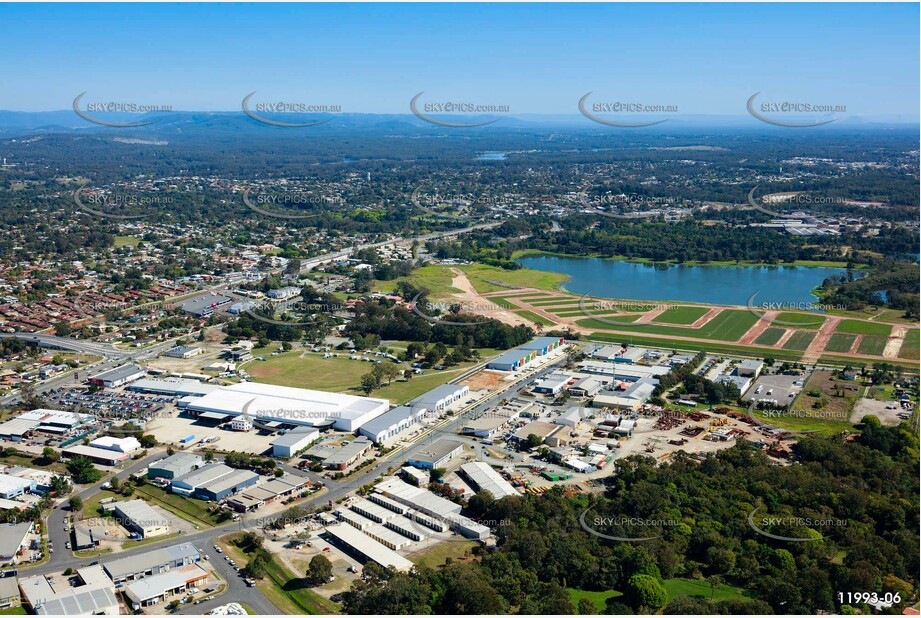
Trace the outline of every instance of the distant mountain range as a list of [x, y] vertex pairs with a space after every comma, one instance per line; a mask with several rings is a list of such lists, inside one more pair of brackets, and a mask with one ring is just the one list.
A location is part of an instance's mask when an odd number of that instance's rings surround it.
[[[247, 133], [255, 131], [303, 131], [329, 135], [346, 131], [401, 135], [440, 133], [448, 131], [542, 131], [558, 129], [620, 131], [632, 130], [598, 124], [579, 114], [525, 114], [513, 115], [501, 114], [477, 116], [437, 115], [438, 120], [456, 123], [475, 123], [497, 120], [489, 125], [459, 129], [431, 124], [412, 114], [375, 114], [353, 113], [331, 114], [273, 114], [271, 120], [292, 123], [325, 120], [324, 124], [293, 129], [270, 126], [252, 119], [242, 112], [197, 112], [193, 111], [161, 112], [147, 114], [99, 113], [91, 116], [109, 122], [133, 123], [157, 120], [152, 124], [128, 129], [103, 126], [84, 120], [71, 110], [40, 112], [0, 111], [0, 135], [7, 136], [30, 133], [71, 133], [75, 132], [146, 133], [153, 135], [180, 135], [192, 130], [223, 133]], [[626, 122], [648, 122], [665, 118], [667, 122], [637, 130], [663, 132], [715, 128], [783, 131], [788, 129], [768, 125], [748, 115], [707, 115], [647, 114], [617, 119]], [[896, 129], [918, 127], [917, 121], [905, 122], [896, 117], [874, 117], [846, 116], [835, 122], [815, 129]]]

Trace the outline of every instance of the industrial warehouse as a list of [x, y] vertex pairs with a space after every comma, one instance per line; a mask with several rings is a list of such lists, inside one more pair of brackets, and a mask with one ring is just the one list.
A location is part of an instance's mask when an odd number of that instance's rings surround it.
[[251, 471], [232, 468], [222, 463], [212, 463], [192, 471], [173, 480], [170, 485], [172, 492], [177, 494], [210, 501], [219, 501], [259, 482], [259, 474]]
[[201, 397], [189, 397], [182, 402], [188, 413], [221, 422], [227, 417], [237, 417], [245, 414], [256, 421], [297, 426], [328, 427], [347, 432], [357, 431], [363, 424], [388, 411], [389, 404], [386, 400], [304, 389], [246, 382], [218, 388]]

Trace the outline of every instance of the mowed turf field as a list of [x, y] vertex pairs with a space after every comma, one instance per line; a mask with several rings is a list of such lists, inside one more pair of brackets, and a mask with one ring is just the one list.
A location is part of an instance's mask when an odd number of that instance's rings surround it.
[[892, 327], [888, 324], [845, 319], [841, 321], [838, 325], [836, 332], [841, 333], [872, 335], [881, 336], [885, 337], [891, 334]]
[[708, 308], [691, 306], [674, 306], [670, 307], [652, 320], [654, 322], [672, 324], [692, 324], [706, 314], [709, 310]]
[[769, 327], [755, 339], [755, 343], [759, 345], [773, 345], [777, 343], [785, 333], [787, 329], [776, 327]]
[[885, 348], [887, 341], [887, 337], [873, 336], [864, 336], [861, 341], [858, 347], [857, 353], [877, 356], [882, 354]]
[[907, 334], [898, 355], [901, 358], [906, 359], [919, 360], [919, 347], [921, 347], [921, 330], [917, 329], [910, 329]]
[[603, 321], [592, 319], [579, 320], [577, 324], [584, 327], [601, 330], [609, 330], [614, 329], [632, 332], [716, 340], [717, 341], [736, 341], [751, 328], [759, 318], [755, 315], [745, 310], [727, 310], [722, 311], [699, 329], [655, 324], [623, 325], [613, 326]]
[[853, 335], [840, 333], [834, 333], [830, 338], [825, 348], [825, 351], [832, 352], [848, 352], [857, 336]]
[[775, 323], [781, 324], [785, 326], [801, 329], [819, 329], [825, 320], [825, 317], [817, 313], [802, 313], [782, 312], [775, 319]]
[[781, 346], [785, 349], [794, 350], [806, 350], [816, 335], [816, 332], [810, 331], [797, 331]]

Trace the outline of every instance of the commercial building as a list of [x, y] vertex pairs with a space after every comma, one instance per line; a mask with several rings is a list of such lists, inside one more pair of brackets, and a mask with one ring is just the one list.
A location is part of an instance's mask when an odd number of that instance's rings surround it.
[[[373, 488], [377, 494], [382, 494], [393, 501], [410, 507], [408, 514], [412, 519], [437, 532], [441, 532], [451, 529], [468, 538], [483, 540], [491, 535], [491, 529], [459, 514], [463, 507], [427, 490], [412, 486], [397, 478], [391, 478], [380, 483]], [[370, 498], [374, 501], [374, 493]]]
[[625, 348], [618, 345], [607, 345], [599, 348], [592, 353], [591, 358], [607, 362], [615, 362], [619, 363], [632, 364], [646, 357], [648, 351], [643, 348], [633, 347]]
[[36, 615], [65, 616], [116, 615], [120, 613], [114, 585], [98, 564], [77, 569], [77, 585], [72, 586], [69, 578], [54, 580], [42, 575], [19, 579], [23, 602], [30, 607]]
[[569, 387], [568, 391], [571, 396], [582, 398], [592, 397], [602, 390], [605, 382], [595, 377], [590, 376], [579, 379]]
[[362, 559], [372, 561], [384, 567], [389, 567], [399, 571], [408, 571], [414, 566], [412, 562], [398, 554], [378, 541], [361, 532], [350, 525], [340, 523], [326, 528], [325, 533], [333, 542], [354, 554], [360, 555]]
[[422, 407], [399, 406], [366, 423], [358, 430], [360, 435], [367, 437], [377, 444], [383, 443], [416, 424], [425, 416], [427, 409]]
[[0, 498], [9, 500], [20, 496], [27, 492], [35, 493], [37, 485], [36, 481], [27, 478], [23, 478], [3, 473], [0, 473]]
[[548, 354], [563, 345], [565, 339], [554, 337], [537, 337], [529, 342], [502, 354], [488, 363], [486, 368], [503, 371], [514, 371], [522, 368], [537, 358]]
[[526, 442], [532, 434], [542, 443], [546, 443], [548, 446], [555, 447], [567, 444], [566, 433], [563, 426], [555, 424], [538, 421], [532, 421], [519, 429], [513, 434], [512, 439], [517, 442], [522, 443]]
[[217, 389], [217, 385], [206, 384], [194, 379], [171, 377], [166, 378], [141, 378], [125, 388], [130, 391], [178, 397], [191, 396], [203, 396]]
[[209, 573], [196, 564], [191, 564], [144, 578], [126, 585], [123, 593], [136, 609], [158, 604], [175, 595], [183, 595], [193, 588], [205, 585], [209, 577]]
[[651, 397], [656, 387], [658, 381], [650, 378], [643, 378], [633, 383], [625, 391], [605, 391], [595, 396], [592, 403], [596, 407], [608, 407], [622, 411], [635, 411]]
[[205, 351], [201, 348], [192, 346], [176, 346], [164, 353], [164, 356], [173, 358], [188, 359], [203, 353]]
[[88, 381], [91, 385], [109, 388], [116, 388], [143, 377], [146, 375], [146, 370], [138, 365], [127, 364], [90, 377]]
[[90, 415], [73, 413], [64, 411], [45, 409], [36, 409], [21, 414], [0, 424], [0, 439], [5, 439], [17, 442], [21, 441], [29, 432], [38, 431], [60, 435], [76, 429], [92, 419]]
[[413, 409], [424, 408], [433, 413], [439, 413], [449, 408], [453, 405], [461, 401], [469, 395], [469, 387], [465, 385], [449, 384], [445, 384], [437, 387], [410, 401], [407, 405]]
[[256, 425], [274, 423], [279, 426], [286, 425], [292, 426], [325, 427], [332, 426], [340, 431], [355, 432], [365, 423], [385, 413], [390, 408], [387, 400], [249, 382], [244, 382], [228, 386], [221, 386], [201, 397], [187, 403], [185, 408], [191, 415], [211, 413], [236, 417], [242, 415], [245, 409]]
[[26, 543], [28, 536], [33, 530], [33, 522], [24, 522], [13, 524], [0, 524], [0, 564], [14, 564], [19, 562], [20, 553]]
[[547, 337], [538, 337], [519, 347], [523, 350], [532, 350], [536, 352], [538, 356], [543, 356], [555, 350], [564, 344], [564, 337]]
[[103, 567], [110, 578], [116, 584], [140, 579], [185, 566], [198, 563], [201, 559], [201, 555], [192, 543], [182, 543], [176, 545], [118, 559], [104, 563]]
[[217, 309], [226, 305], [232, 302], [232, 298], [208, 292], [209, 293], [177, 303], [178, 307], [183, 311], [199, 317], [207, 317], [214, 313]]
[[289, 496], [302, 495], [310, 485], [310, 480], [298, 475], [289, 473], [281, 477], [273, 479], [263, 484], [246, 488], [235, 496], [227, 500], [227, 505], [239, 512], [253, 511], [264, 505]]
[[563, 412], [554, 420], [554, 424], [570, 427], [577, 427], [582, 421], [584, 419], [591, 415], [590, 411], [580, 406], [573, 406]]
[[524, 350], [520, 348], [514, 348], [503, 353], [499, 356], [487, 363], [486, 368], [501, 371], [514, 371], [522, 368], [537, 357], [536, 351], [532, 350]]
[[101, 465], [114, 466], [129, 460], [131, 455], [117, 451], [78, 444], [62, 450], [62, 455], [66, 458], [72, 458], [81, 456], [89, 458], [93, 462]]
[[477, 461], [464, 464], [459, 469], [464, 475], [474, 486], [477, 492], [484, 491], [488, 491], [495, 499], [499, 499], [509, 496], [515, 496], [519, 495], [511, 484], [507, 481], [497, 472], [492, 467], [485, 463]]
[[461, 429], [461, 433], [481, 438], [490, 438], [499, 432], [510, 423], [510, 419], [505, 416], [485, 414], [479, 418], [466, 422]]
[[746, 359], [740, 362], [736, 367], [735, 372], [736, 375], [744, 377], [757, 378], [764, 368], [764, 364], [762, 361]]
[[149, 538], [169, 533], [169, 520], [155, 510], [143, 500], [137, 499], [124, 502], [117, 502], [112, 505], [117, 521], [128, 530], [138, 533], [143, 538]]
[[373, 447], [373, 443], [365, 437], [361, 436], [340, 447], [323, 460], [323, 464], [327, 469], [345, 470], [351, 465], [355, 463], [369, 451]]
[[418, 468], [431, 470], [442, 467], [455, 457], [463, 453], [464, 448], [463, 443], [453, 440], [440, 439], [417, 452], [413, 456], [407, 459], [409, 464]]
[[158, 478], [167, 479], [171, 480], [180, 477], [189, 473], [205, 464], [204, 459], [200, 456], [193, 453], [181, 452], [152, 463], [148, 468], [147, 477], [151, 479]]
[[102, 436], [93, 440], [89, 444], [90, 447], [114, 451], [121, 453], [129, 454], [141, 448], [141, 444], [136, 438], [132, 437], [117, 438], [110, 436]]
[[534, 393], [555, 395], [560, 393], [567, 385], [571, 378], [570, 376], [551, 374], [537, 384], [533, 389]]
[[308, 429], [295, 429], [288, 432], [272, 441], [273, 456], [289, 458], [292, 457], [320, 438], [320, 434], [319, 430], [306, 428]]
[[285, 300], [296, 297], [301, 296], [301, 289], [295, 286], [287, 286], [281, 288], [270, 290], [266, 292], [266, 296], [270, 299], [275, 300]]
[[259, 477], [257, 473], [247, 470], [234, 469], [222, 463], [212, 463], [172, 480], [170, 487], [173, 493], [211, 501], [219, 501], [259, 482]]
[[0, 609], [4, 609], [20, 605], [21, 597], [17, 580], [15, 577], [5, 577], [0, 579]]

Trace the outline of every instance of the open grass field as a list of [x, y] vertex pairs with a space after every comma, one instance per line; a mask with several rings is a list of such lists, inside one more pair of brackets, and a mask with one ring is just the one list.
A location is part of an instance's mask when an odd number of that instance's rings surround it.
[[834, 333], [831, 336], [825, 348], [826, 351], [833, 352], [838, 352], [845, 353], [849, 351], [856, 337], [855, 335], [840, 333]]
[[806, 350], [816, 335], [816, 332], [812, 331], [797, 331], [781, 346], [785, 349], [796, 350]]
[[672, 324], [692, 324], [706, 314], [709, 310], [708, 308], [691, 306], [672, 306], [652, 320], [654, 322]]
[[120, 248], [126, 246], [136, 247], [140, 244], [140, 239], [135, 237], [129, 236], [114, 236], [114, 248]]
[[642, 317], [642, 314], [621, 314], [616, 310], [594, 310], [588, 309], [584, 312], [580, 310], [575, 312], [552, 312], [559, 317], [574, 317], [583, 316], [588, 313], [593, 316], [609, 317], [613, 316], [617, 316], [613, 321], [620, 322], [633, 322]]
[[456, 542], [446, 542], [438, 543], [408, 556], [409, 559], [418, 566], [426, 566], [430, 568], [437, 568], [444, 565], [447, 560], [450, 559], [455, 561], [464, 559], [477, 545], [477, 541], [460, 541]]
[[786, 329], [777, 327], [769, 327], [755, 339], [755, 343], [761, 345], [773, 345], [777, 343], [786, 331]]
[[778, 315], [776, 319], [785, 325], [793, 328], [806, 329], [819, 329], [825, 320], [823, 315], [816, 313], [805, 313], [783, 312]]
[[755, 324], [759, 318], [746, 310], [724, 310], [702, 327], [698, 329], [668, 326], [656, 324], [626, 325], [615, 327], [599, 320], [591, 318], [577, 321], [579, 325], [587, 328], [604, 329], [614, 329], [647, 334], [668, 336], [670, 335], [722, 341], [736, 341]]
[[875, 336], [864, 336], [861, 341], [858, 347], [858, 353], [870, 355], [881, 355], [885, 348], [887, 341], [887, 337]]
[[451, 286], [453, 275], [449, 267], [432, 265], [422, 267], [414, 271], [410, 276], [387, 281], [376, 280], [373, 285], [374, 292], [389, 292], [394, 291], [398, 282], [404, 280], [409, 281], [418, 287], [424, 287], [428, 289], [432, 298], [444, 298], [461, 291]]
[[[372, 369], [372, 363], [359, 360], [349, 360], [347, 352], [340, 352], [338, 357], [323, 359], [322, 355], [308, 352], [303, 354], [296, 350], [270, 357], [265, 361], [252, 361], [246, 365], [246, 369], [256, 382], [358, 395], [364, 395], [360, 389], [361, 377]], [[415, 375], [408, 381], [396, 381], [372, 392], [371, 397], [384, 398], [396, 403], [403, 403], [457, 377], [475, 362], [461, 364], [442, 371], [427, 369], [423, 375]], [[479, 351], [484, 358], [497, 354], [497, 350], [483, 349]], [[405, 368], [407, 364], [401, 363], [401, 368]]]
[[522, 288], [533, 288], [541, 290], [554, 290], [568, 279], [568, 275], [527, 269], [509, 270], [482, 264], [473, 264], [459, 267], [467, 276], [475, 290], [480, 293], [491, 292], [509, 288], [491, 283], [496, 282]]
[[[398, 281], [407, 280], [418, 286], [423, 286], [428, 289], [432, 298], [443, 298], [460, 291], [451, 286], [454, 275], [451, 269], [458, 269], [465, 273], [474, 289], [479, 293], [506, 291], [512, 293], [512, 289], [507, 286], [553, 290], [568, 279], [566, 275], [525, 269], [515, 270], [507, 270], [482, 264], [474, 264], [462, 266], [453, 266], [431, 265], [416, 269], [410, 276], [388, 281], [375, 281], [373, 287], [374, 291], [393, 291]], [[506, 285], [499, 285], [491, 282], [498, 282]]]
[[531, 311], [525, 310], [517, 310], [513, 312], [535, 323], [540, 324], [547, 326], [551, 326], [555, 325], [555, 322], [544, 317], [538, 314]]
[[580, 302], [579, 298], [558, 297], [556, 298], [550, 298], [539, 300], [528, 301], [528, 304], [538, 307], [576, 305]]
[[921, 330], [917, 329], [910, 329], [907, 334], [898, 355], [900, 358], [918, 360], [919, 358], [919, 347], [921, 347], [921, 341], [919, 341], [919, 334]]
[[835, 332], [844, 333], [884, 336], [890, 335], [892, 326], [888, 324], [845, 319], [840, 322]]
[[487, 299], [491, 302], [496, 304], [505, 309], [515, 309], [519, 307], [514, 301], [514, 299], [503, 296], [492, 296]]
[[578, 608], [578, 604], [581, 599], [585, 598], [591, 601], [595, 607], [598, 614], [604, 613], [607, 599], [612, 598], [620, 597], [623, 593], [614, 590], [600, 591], [588, 591], [572, 588], [567, 588], [572, 603], [574, 607]]
[[713, 600], [740, 599], [744, 600], [750, 598], [749, 594], [744, 590], [721, 583], [712, 589], [708, 580], [700, 579], [671, 578], [663, 582], [670, 601], [682, 595], [690, 597], [700, 597]]

